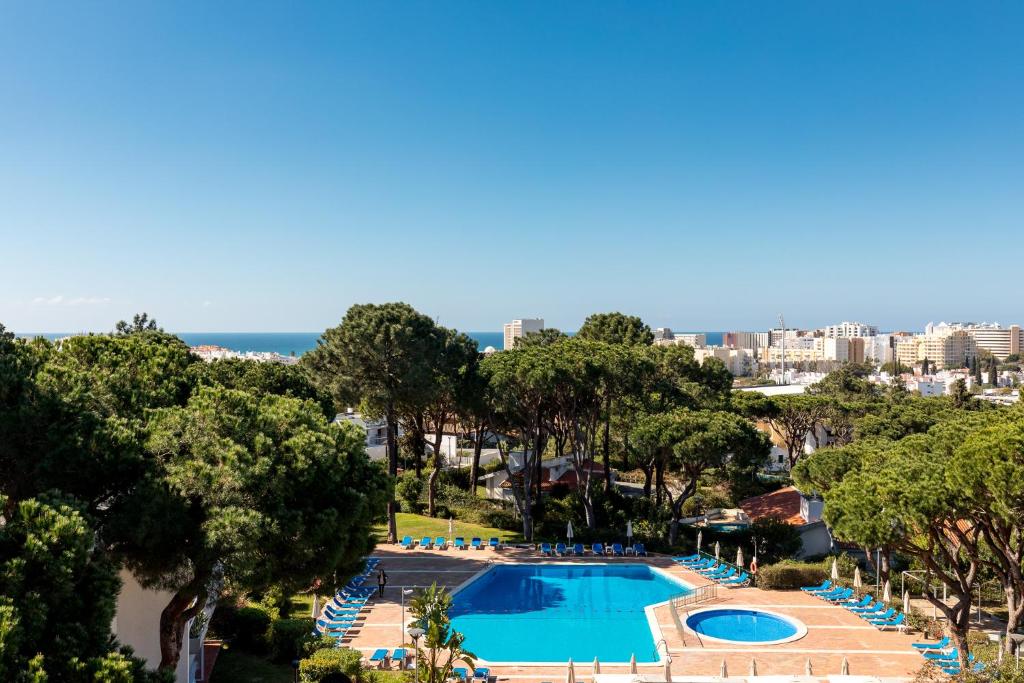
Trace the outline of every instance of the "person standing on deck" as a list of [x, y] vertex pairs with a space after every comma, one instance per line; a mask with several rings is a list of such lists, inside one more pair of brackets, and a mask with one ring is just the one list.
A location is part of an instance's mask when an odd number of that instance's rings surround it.
[[379, 597], [383, 597], [385, 587], [387, 583], [387, 575], [382, 565], [378, 567], [378, 577], [377, 575], [378, 591]]

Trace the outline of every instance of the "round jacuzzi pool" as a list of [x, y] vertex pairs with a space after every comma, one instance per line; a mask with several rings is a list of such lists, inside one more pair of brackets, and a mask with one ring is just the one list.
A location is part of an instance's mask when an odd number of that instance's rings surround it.
[[706, 608], [692, 612], [686, 619], [685, 623], [688, 629], [704, 638], [721, 641], [739, 643], [776, 644], [793, 641], [803, 637], [807, 631], [806, 627], [796, 619], [776, 613], [750, 609]]

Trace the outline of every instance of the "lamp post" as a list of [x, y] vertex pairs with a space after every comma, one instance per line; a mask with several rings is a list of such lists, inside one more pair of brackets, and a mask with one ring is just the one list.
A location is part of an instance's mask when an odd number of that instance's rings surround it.
[[425, 633], [424, 629], [417, 627], [408, 629], [408, 635], [413, 639], [414, 647], [414, 683], [419, 683], [418, 678], [418, 639]]
[[413, 594], [413, 589], [409, 588], [406, 588], [401, 591], [401, 616], [400, 631], [404, 632], [405, 626], [405, 607], [404, 605], [405, 597]]

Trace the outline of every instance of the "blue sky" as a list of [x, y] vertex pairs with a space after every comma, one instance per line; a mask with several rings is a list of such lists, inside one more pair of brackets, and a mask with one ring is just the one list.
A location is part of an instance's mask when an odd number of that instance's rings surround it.
[[336, 323], [353, 302], [403, 300], [461, 330], [498, 329], [507, 318], [541, 316], [553, 325], [574, 330], [589, 311], [619, 310], [639, 314], [654, 326], [710, 330], [767, 328], [783, 310], [789, 323], [811, 326], [855, 318], [890, 328], [918, 328], [931, 319], [1024, 320], [1021, 256], [1024, 251], [1024, 3], [814, 2], [495, 3], [5, 2], [0, 11], [0, 323], [21, 331], [102, 330], [135, 311], [147, 310], [169, 329], [181, 331], [318, 330]]

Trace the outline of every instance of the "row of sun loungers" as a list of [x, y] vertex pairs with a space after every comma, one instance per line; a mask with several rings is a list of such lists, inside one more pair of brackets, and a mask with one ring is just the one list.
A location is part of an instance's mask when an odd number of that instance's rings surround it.
[[711, 580], [725, 587], [738, 587], [748, 585], [751, 578], [747, 572], [736, 566], [708, 557], [698, 554], [689, 556], [672, 558], [674, 562]]
[[870, 624], [882, 630], [893, 628], [900, 631], [907, 629], [905, 613], [898, 613], [883, 602], [875, 602], [871, 595], [866, 595], [860, 598], [855, 597], [853, 589], [835, 585], [831, 581], [827, 580], [820, 585], [801, 588], [804, 592], [842, 607], [859, 616]]
[[453, 678], [457, 681], [465, 682], [470, 681], [474, 682], [487, 683], [490, 678], [490, 669], [486, 667], [478, 667], [473, 670], [473, 674], [470, 679], [468, 669], [461, 667], [453, 667]]
[[410, 536], [405, 536], [400, 543], [403, 548], [410, 550], [415, 548], [424, 549], [436, 549], [441, 550], [448, 548], [463, 550], [470, 548], [476, 550], [481, 550], [488, 547], [494, 550], [500, 550], [502, 545], [498, 537], [491, 537], [486, 545], [480, 537], [473, 537], [468, 545], [467, 545], [464, 537], [455, 537], [450, 543], [446, 537], [433, 537], [426, 536], [417, 541]]
[[[961, 672], [958, 649], [952, 647], [951, 640], [948, 636], [936, 642], [915, 643], [911, 645], [918, 650], [926, 660], [937, 666], [945, 673], [958, 676]], [[984, 664], [980, 662], [975, 662], [973, 655], [969, 655], [968, 661], [973, 663], [973, 672], [981, 672], [984, 668]]]
[[369, 558], [364, 566], [363, 571], [352, 579], [325, 605], [316, 621], [314, 633], [318, 635], [327, 635], [340, 640], [356, 625], [357, 617], [368, 602], [375, 590], [372, 586], [363, 586], [364, 581], [372, 574], [380, 560], [376, 558]]
[[622, 557], [627, 555], [646, 556], [647, 554], [644, 544], [638, 543], [625, 547], [620, 543], [607, 544], [601, 543], [593, 543], [588, 551], [582, 543], [577, 543], [570, 545], [561, 542], [553, 544], [544, 542], [539, 545], [541, 553], [547, 556], [583, 556], [589, 553], [596, 556], [609, 556]]

